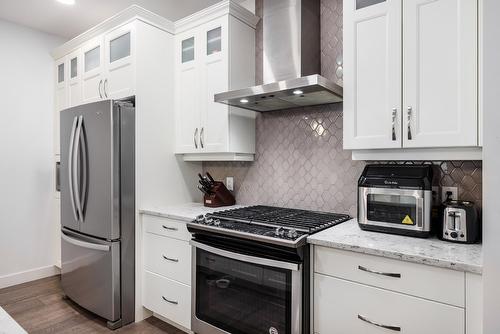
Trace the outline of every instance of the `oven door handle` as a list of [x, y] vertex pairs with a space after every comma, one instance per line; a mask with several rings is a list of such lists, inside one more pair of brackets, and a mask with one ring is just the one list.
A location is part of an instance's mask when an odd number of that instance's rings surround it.
[[293, 263], [289, 262], [279, 261], [271, 259], [256, 257], [248, 255], [233, 252], [217, 248], [201, 243], [197, 241], [191, 240], [190, 244], [195, 247], [206, 251], [214, 254], [240, 261], [255, 264], [295, 271], [300, 271], [300, 264]]

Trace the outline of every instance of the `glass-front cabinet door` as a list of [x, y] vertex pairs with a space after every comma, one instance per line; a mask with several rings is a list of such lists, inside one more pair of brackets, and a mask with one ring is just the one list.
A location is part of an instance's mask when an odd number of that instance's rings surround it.
[[81, 82], [82, 66], [82, 59], [81, 48], [72, 53], [67, 56], [68, 62], [69, 71], [68, 88], [68, 103], [70, 107], [75, 106], [81, 104], [82, 100], [82, 86]]
[[82, 58], [83, 56], [82, 65], [82, 103], [94, 102], [103, 98], [104, 98], [103, 89], [103, 45], [102, 36], [89, 41], [85, 46], [82, 47]]
[[233, 334], [289, 333], [293, 333], [292, 325], [293, 303], [292, 299], [294, 271], [285, 269], [262, 265], [220, 255], [200, 248], [196, 248], [195, 304], [194, 308], [196, 318], [202, 322], [199, 326], [204, 326], [204, 323]]
[[68, 107], [68, 87], [67, 83], [68, 79], [67, 70], [68, 65], [67, 62], [67, 57], [63, 57], [55, 61], [55, 98], [54, 129], [54, 151], [56, 155], [60, 153], [60, 143], [59, 136], [60, 122], [59, 117], [60, 111]]
[[114, 30], [105, 35], [105, 60], [107, 72], [103, 82], [103, 93], [106, 98], [122, 98], [134, 95], [135, 87], [135, 65], [134, 60], [135, 52], [134, 48], [135, 36], [135, 27], [134, 23], [130, 23]]
[[201, 44], [203, 48], [201, 55], [201, 73], [200, 77], [202, 89], [201, 88], [202, 100], [202, 126], [200, 136], [201, 144], [205, 152], [223, 152], [228, 150], [229, 146], [229, 113], [228, 106], [223, 104], [214, 102], [214, 95], [229, 90], [228, 38], [228, 18], [224, 17], [210, 22], [204, 25], [201, 34]]

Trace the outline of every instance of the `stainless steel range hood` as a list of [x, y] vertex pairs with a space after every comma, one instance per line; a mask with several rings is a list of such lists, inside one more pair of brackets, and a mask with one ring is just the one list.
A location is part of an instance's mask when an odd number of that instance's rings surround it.
[[263, 78], [264, 84], [247, 88], [220, 93], [214, 96], [214, 101], [242, 108], [260, 112], [331, 103], [341, 102], [343, 93], [342, 87], [318, 74], [321, 68], [320, 31], [320, 0], [263, 0]]

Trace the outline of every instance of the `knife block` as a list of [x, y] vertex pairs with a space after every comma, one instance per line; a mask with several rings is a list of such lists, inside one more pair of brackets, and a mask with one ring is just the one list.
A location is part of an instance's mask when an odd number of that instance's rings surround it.
[[214, 186], [211, 189], [213, 193], [210, 195], [204, 195], [204, 206], [209, 207], [215, 207], [230, 206], [236, 203], [235, 199], [233, 195], [226, 187], [222, 182], [216, 181]]

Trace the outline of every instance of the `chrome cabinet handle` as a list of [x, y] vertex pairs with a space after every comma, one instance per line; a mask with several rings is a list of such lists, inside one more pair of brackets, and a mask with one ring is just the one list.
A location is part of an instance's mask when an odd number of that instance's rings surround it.
[[359, 314], [357, 315], [358, 319], [375, 326], [390, 330], [394, 331], [399, 332], [401, 331], [401, 327], [396, 326], [384, 325], [370, 320], [363, 316]]
[[396, 135], [395, 125], [397, 113], [397, 108], [393, 108], [392, 111], [392, 141], [396, 141], [397, 140]]
[[103, 95], [102, 97], [101, 87], [102, 83], [102, 79], [101, 79], [98, 86], [99, 95], [102, 100]]
[[412, 108], [413, 107], [409, 106], [407, 108], [408, 114], [407, 114], [408, 132], [408, 140], [412, 140], [411, 126], [412, 112]]
[[204, 127], [202, 127], [200, 133], [200, 144], [201, 148], [204, 148]]
[[108, 97], [107, 92], [107, 85], [108, 79], [105, 79], [103, 88], [104, 94], [106, 98]]
[[194, 134], [194, 144], [196, 149], [198, 149], [198, 128], [196, 128]]
[[172, 262], [179, 262], [179, 259], [170, 258], [164, 255], [162, 255], [164, 259]]
[[369, 269], [360, 265], [358, 267], [359, 270], [379, 275], [391, 277], [397, 278], [401, 278], [401, 274], [397, 273], [391, 273], [376, 271]]
[[167, 230], [174, 231], [178, 231], [178, 228], [166, 226], [164, 225], [162, 225], [163, 228]]
[[171, 304], [178, 305], [178, 302], [173, 300], [170, 300], [163, 296], [162, 295], [162, 299], [167, 302]]

